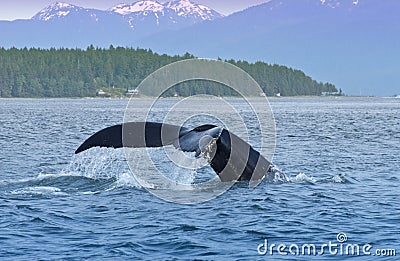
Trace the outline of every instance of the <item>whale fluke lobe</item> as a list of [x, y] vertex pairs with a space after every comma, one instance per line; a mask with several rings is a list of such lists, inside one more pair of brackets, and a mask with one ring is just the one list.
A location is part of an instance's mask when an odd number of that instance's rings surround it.
[[179, 126], [150, 122], [131, 122], [104, 128], [87, 139], [74, 153], [77, 154], [93, 147], [111, 147], [115, 148], [130, 147], [134, 148], [153, 147], [160, 147], [172, 144], [178, 137], [177, 134], [181, 131], [185, 133], [186, 129]]
[[134, 148], [155, 147], [159, 147], [171, 145], [180, 150], [190, 152], [195, 152], [195, 157], [203, 156], [208, 160], [210, 165], [223, 182], [232, 181], [255, 181], [263, 179], [269, 170], [271, 163], [255, 150], [246, 142], [234, 134], [223, 128], [213, 125], [204, 125], [191, 129], [184, 127], [169, 124], [150, 122], [129, 122], [105, 128], [94, 134], [85, 141], [74, 153], [77, 154], [93, 147], [109, 147], [116, 148], [129, 147]]
[[119, 148], [123, 147], [122, 142], [122, 125], [116, 125], [104, 129], [96, 133], [86, 140], [85, 140], [83, 144], [81, 144], [75, 152], [75, 154], [77, 154], [93, 147], [108, 147]]

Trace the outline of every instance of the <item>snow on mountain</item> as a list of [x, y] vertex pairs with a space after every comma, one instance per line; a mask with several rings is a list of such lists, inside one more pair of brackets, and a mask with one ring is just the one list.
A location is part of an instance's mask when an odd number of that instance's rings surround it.
[[222, 15], [210, 8], [206, 6], [193, 3], [189, 0], [175, 0], [167, 2], [163, 4], [153, 0], [143, 0], [145, 1], [140, 1], [129, 4], [124, 3], [114, 6], [108, 10], [125, 16], [137, 15], [141, 15], [146, 16], [152, 13], [159, 17], [160, 15], [165, 16], [167, 13], [171, 19], [176, 20], [176, 16], [195, 20], [193, 23], [200, 21], [211, 20], [222, 17]]
[[179, 16], [193, 16], [199, 18], [203, 20], [213, 20], [213, 19], [222, 17], [222, 15], [207, 6], [195, 4], [191, 2], [189, 1], [191, 0], [175, 0], [165, 3], [165, 6], [174, 10], [178, 15]]
[[108, 11], [123, 16], [133, 30], [140, 30], [144, 27], [149, 28], [153, 27], [153, 31], [158, 31], [166, 29], [172, 29], [174, 30], [183, 28], [203, 21], [216, 19], [222, 17], [222, 15], [208, 7], [201, 5], [194, 4], [188, 0], [176, 0], [167, 2], [163, 4], [154, 0], [145, 0], [141, 1], [138, 1], [131, 4], [123, 3], [110, 8]]
[[37, 20], [48, 21], [57, 18], [65, 17], [71, 13], [71, 12], [75, 12], [76, 13], [83, 10], [83, 8], [66, 3], [60, 2], [56, 2], [43, 9], [38, 13], [34, 16], [32, 18], [33, 20]]
[[[132, 29], [137, 30], [144, 29], [145, 26], [146, 31], [151, 31], [168, 28], [170, 27], [171, 21], [173, 21], [173, 23], [177, 23], [174, 18], [174, 14], [171, 14], [171, 10], [167, 8], [163, 5], [156, 1], [148, 0], [143, 0], [145, 1], [140, 1], [129, 4], [124, 3], [117, 5], [113, 7], [108, 10], [114, 14], [122, 15]], [[169, 19], [165, 19], [166, 16]], [[160, 23], [160, 19], [162, 20]]]
[[222, 15], [210, 8], [203, 5], [198, 5], [193, 3], [188, 0], [175, 0], [162, 4], [155, 0], [142, 0], [130, 4], [126, 3], [122, 3], [112, 7], [105, 11], [93, 9], [88, 9], [62, 2], [57, 2], [45, 8], [31, 18], [32, 20], [49, 22], [54, 21], [69, 21], [73, 23], [77, 21], [85, 22], [92, 21], [105, 23], [106, 21], [122, 19], [125, 24], [120, 26], [125, 26], [137, 32], [138, 30], [146, 34], [151, 34], [163, 30], [174, 30], [179, 29], [207, 20], [213, 20], [222, 17]]
[[192, 3], [188, 0], [172, 1], [163, 4], [155, 0], [141, 0], [133, 3], [119, 4], [107, 10], [100, 10], [81, 7], [63, 2], [56, 2], [41, 10], [30, 19], [11, 21], [0, 21], [0, 46], [30, 46], [32, 42], [34, 46], [48, 47], [61, 46], [78, 46], [83, 47], [92, 44], [103, 46], [107, 46], [111, 44], [125, 46], [137, 46], [139, 40], [162, 32], [170, 32], [186, 28], [204, 21], [213, 20], [223, 16], [210, 8]]
[[156, 1], [152, 1], [146, 0], [145, 1], [141, 1], [135, 2], [132, 4], [127, 4], [125, 3], [119, 4], [109, 9], [110, 11], [123, 15], [128, 15], [133, 13], [142, 12], [163, 12], [165, 8], [164, 6]]

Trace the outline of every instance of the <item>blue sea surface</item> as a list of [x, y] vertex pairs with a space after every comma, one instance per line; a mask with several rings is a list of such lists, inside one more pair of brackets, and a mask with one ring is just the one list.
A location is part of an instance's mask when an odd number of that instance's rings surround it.
[[[353, 98], [349, 97], [325, 98], [270, 98], [276, 122], [276, 148], [273, 164], [288, 177], [287, 181], [264, 181], [252, 190], [244, 183], [236, 183], [223, 195], [201, 204], [185, 205], [167, 202], [155, 196], [137, 182], [128, 166], [123, 149], [95, 148], [77, 155], [73, 152], [85, 139], [102, 128], [122, 122], [128, 99], [0, 99], [0, 260], [7, 260], [267, 260], [316, 260], [327, 259], [342, 260], [346, 258], [396, 260], [400, 253], [400, 99], [388, 98]], [[201, 172], [183, 171], [174, 174], [187, 179], [197, 175], [215, 175], [210, 167]], [[137, 99], [137, 112], [141, 111], [147, 101]], [[359, 253], [346, 253], [356, 245], [360, 246]], [[315, 245], [317, 252], [307, 252], [310, 245]], [[148, 163], [137, 161], [144, 169]], [[165, 99], [165, 103], [171, 102], [175, 99]]]

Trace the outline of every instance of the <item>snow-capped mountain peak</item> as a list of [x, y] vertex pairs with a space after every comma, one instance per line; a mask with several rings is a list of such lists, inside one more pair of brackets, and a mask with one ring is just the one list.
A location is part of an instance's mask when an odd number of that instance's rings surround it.
[[122, 15], [126, 15], [139, 12], [144, 12], [148, 11], [153, 12], [163, 12], [165, 7], [163, 5], [156, 1], [148, 0], [143, 0], [145, 1], [141, 1], [135, 2], [131, 4], [127, 4], [125, 3], [117, 5], [108, 10]]
[[188, 0], [173, 0], [165, 3], [166, 6], [175, 10], [182, 9], [187, 9], [194, 8], [192, 7], [197, 5], [193, 3]]
[[52, 19], [57, 18], [64, 17], [71, 13], [71, 11], [78, 11], [83, 8], [81, 8], [64, 2], [56, 2], [43, 9], [33, 17], [32, 18], [32, 19], [37, 20], [48, 21]]
[[52, 4], [51, 3], [50, 7], [56, 9], [70, 8], [74, 8], [75, 6], [72, 5], [64, 2], [56, 2]]
[[173, 1], [166, 2], [165, 5], [166, 7], [171, 9], [175, 11], [179, 16], [194, 16], [202, 19], [203, 20], [211, 20], [223, 16], [212, 9], [206, 6], [193, 3], [189, 0], [171, 0]]
[[197, 20], [212, 20], [216, 18], [222, 17], [222, 15], [207, 6], [195, 4], [188, 0], [175, 0], [167, 2], [162, 4], [157, 1], [153, 0], [145, 0], [127, 4], [125, 3], [114, 6], [108, 10], [125, 16], [133, 14], [137, 14], [142, 12], [165, 13], [173, 13], [180, 17], [189, 17], [193, 18]]

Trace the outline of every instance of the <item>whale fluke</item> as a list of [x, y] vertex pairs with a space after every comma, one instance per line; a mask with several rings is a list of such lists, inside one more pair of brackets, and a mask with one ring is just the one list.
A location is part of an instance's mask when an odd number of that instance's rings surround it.
[[85, 141], [74, 153], [77, 154], [93, 147], [111, 147], [115, 148], [128, 147], [136, 148], [153, 147], [159, 147], [172, 145], [183, 151], [195, 152], [195, 157], [206, 157], [210, 165], [223, 182], [232, 181], [255, 181], [263, 179], [267, 173], [271, 163], [255, 150], [246, 142], [234, 134], [223, 128], [213, 125], [205, 125], [199, 126], [193, 129], [164, 123], [146, 122], [129, 122], [105, 128], [94, 134]]
[[187, 131], [187, 129], [175, 125], [147, 122], [130, 122], [128, 123], [120, 124], [103, 129], [94, 134], [85, 141], [74, 153], [77, 154], [93, 147], [111, 147], [115, 148], [130, 147], [134, 148], [153, 147], [160, 147], [172, 144], [173, 141], [177, 139], [177, 133]]

